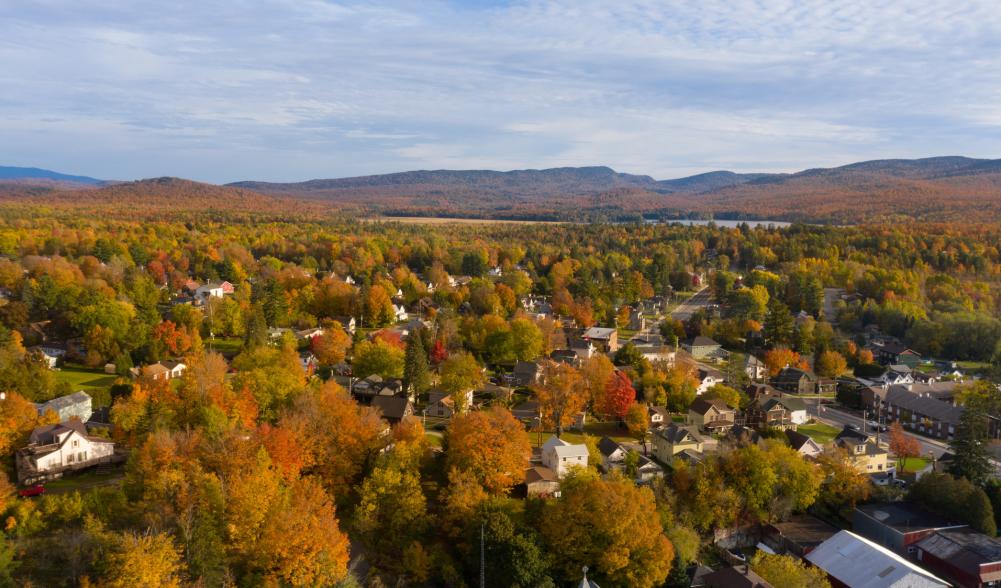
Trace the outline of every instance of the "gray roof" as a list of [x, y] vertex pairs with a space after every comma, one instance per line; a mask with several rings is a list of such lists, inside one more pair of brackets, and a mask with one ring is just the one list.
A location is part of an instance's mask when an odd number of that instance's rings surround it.
[[920, 395], [909, 391], [903, 387], [893, 387], [885, 394], [885, 403], [905, 409], [922, 416], [926, 416], [935, 420], [954, 425], [958, 425], [963, 412], [962, 408], [929, 396]]
[[380, 409], [382, 415], [389, 420], [400, 420], [407, 414], [407, 410], [410, 405], [409, 399], [403, 397], [384, 395], [380, 395], [372, 398], [372, 406]]
[[85, 391], [79, 391], [69, 395], [53, 399], [41, 404], [35, 404], [40, 414], [44, 414], [47, 410], [51, 409], [58, 413], [60, 410], [83, 403], [91, 403], [91, 398]]
[[957, 523], [951, 522], [916, 505], [908, 502], [890, 502], [860, 505], [856, 507], [857, 511], [885, 526], [893, 529], [901, 533], [908, 533], [933, 529], [942, 529], [956, 527]]
[[685, 345], [692, 347], [715, 346], [719, 346], [720, 344], [714, 340], [708, 337], [704, 336], [697, 336], [692, 339], [685, 341]]
[[811, 437], [805, 434], [790, 429], [786, 429], [785, 434], [792, 448], [798, 450], [811, 441]]
[[683, 441], [686, 436], [690, 436], [696, 441], [701, 441], [701, 439], [697, 433], [690, 429], [689, 429], [673, 423], [655, 430], [655, 434], [672, 443], [678, 443]]
[[919, 548], [942, 560], [948, 561], [953, 565], [975, 576], [979, 576], [979, 565], [991, 565], [1001, 563], [1001, 540], [986, 535], [969, 529], [959, 529], [957, 530], [939, 531], [922, 539], [918, 544]]
[[842, 530], [818, 546], [804, 557], [808, 561], [823, 570], [841, 584], [855, 588], [946, 588], [951, 585], [889, 550], [875, 543], [848, 531]]
[[701, 577], [705, 585], [711, 587], [740, 588], [773, 588], [773, 585], [769, 583], [748, 567], [741, 565], [722, 568]]
[[602, 455], [607, 458], [618, 450], [626, 451], [621, 445], [605, 435], [598, 441], [598, 448]]

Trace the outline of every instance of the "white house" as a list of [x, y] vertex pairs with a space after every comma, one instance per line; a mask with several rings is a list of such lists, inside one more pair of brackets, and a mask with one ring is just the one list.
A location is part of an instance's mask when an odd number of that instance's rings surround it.
[[697, 396], [706, 392], [717, 384], [722, 384], [724, 380], [723, 375], [719, 372], [702, 368], [698, 369], [697, 378], [699, 381], [699, 385], [696, 391]]
[[183, 362], [168, 360], [159, 363], [167, 370], [167, 379], [172, 379], [181, 377], [188, 367]]
[[52, 369], [56, 368], [58, 361], [65, 356], [66, 350], [61, 348], [46, 346], [37, 346], [29, 350], [40, 355], [42, 359], [46, 362], [48, 368]]
[[47, 402], [34, 405], [40, 416], [51, 410], [56, 413], [60, 421], [66, 421], [74, 417], [84, 422], [90, 419], [92, 415], [92, 399], [85, 391], [79, 391], [72, 394], [58, 398], [52, 399]]
[[398, 322], [402, 322], [408, 320], [409, 315], [404, 305], [400, 304], [393, 304], [395, 319]]
[[105, 461], [114, 455], [114, 443], [103, 438], [89, 436], [83, 422], [72, 420], [62, 423], [38, 427], [31, 434], [28, 446], [19, 450], [16, 455], [18, 478], [21, 483], [30, 483], [37, 480], [55, 476], [72, 469], [79, 469]]
[[202, 303], [206, 302], [210, 298], [223, 298], [225, 294], [225, 290], [222, 283], [210, 283], [212, 282], [200, 286], [195, 290], [194, 295], [195, 299]]
[[558, 478], [564, 477], [571, 467], [577, 466], [587, 468], [589, 453], [585, 444], [571, 444], [553, 435], [542, 447], [542, 463], [556, 474]]
[[488, 277], [498, 278], [503, 276], [503, 271], [501, 267], [497, 266], [491, 268], [487, 273]]
[[[461, 412], [456, 409], [454, 400], [451, 395], [443, 391], [434, 389], [429, 392], [429, 402], [426, 410], [428, 415], [437, 417], [450, 418], [457, 412]], [[471, 408], [473, 401], [473, 390], [468, 390], [465, 395], [465, 409]]]

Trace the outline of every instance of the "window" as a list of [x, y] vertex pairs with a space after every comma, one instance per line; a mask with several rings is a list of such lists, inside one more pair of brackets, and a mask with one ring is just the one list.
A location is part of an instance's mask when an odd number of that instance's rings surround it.
[[71, 453], [67, 455], [67, 463], [74, 463], [75, 459], [75, 454]]
[[79, 443], [79, 441], [77, 440], [73, 440], [72, 446], [74, 447], [78, 447]]

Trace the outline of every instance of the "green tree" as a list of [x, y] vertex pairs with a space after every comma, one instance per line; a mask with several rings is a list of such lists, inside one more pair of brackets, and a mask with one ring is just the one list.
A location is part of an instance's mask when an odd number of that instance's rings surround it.
[[373, 374], [377, 374], [385, 378], [401, 378], [404, 374], [405, 354], [404, 350], [380, 338], [374, 340], [359, 342], [354, 349], [352, 361], [353, 374], [357, 377], [363, 378]]
[[450, 355], [440, 366], [440, 387], [452, 397], [457, 411], [462, 412], [469, 408], [467, 404], [467, 393], [483, 385], [485, 378], [483, 369], [472, 355], [466, 352], [461, 352]]
[[414, 332], [407, 338], [404, 357], [403, 381], [405, 390], [417, 395], [423, 394], [431, 385], [431, 377], [426, 350], [424, 349], [423, 338], [419, 332]]
[[788, 345], [792, 343], [794, 327], [794, 319], [788, 307], [782, 301], [777, 298], [772, 298], [768, 304], [764, 325], [766, 343], [773, 347], [781, 345]]
[[966, 403], [953, 439], [949, 443], [955, 458], [949, 469], [953, 474], [964, 477], [976, 484], [982, 484], [991, 477], [993, 469], [987, 449], [988, 435], [988, 415], [983, 402], [974, 400]]

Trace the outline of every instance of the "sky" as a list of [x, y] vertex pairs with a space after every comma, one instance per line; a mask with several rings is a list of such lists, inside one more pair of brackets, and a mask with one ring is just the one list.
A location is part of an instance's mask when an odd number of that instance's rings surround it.
[[5, 0], [0, 3], [0, 165], [34, 166], [107, 179], [132, 179], [170, 175], [218, 183], [241, 180], [294, 181], [422, 169], [513, 169], [595, 165], [666, 179], [712, 170], [793, 171], [870, 159], [946, 155], [1001, 158], [1001, 12], [995, 0], [796, 1], [738, 0], [624, 0], [344, 2], [323, 0]]

